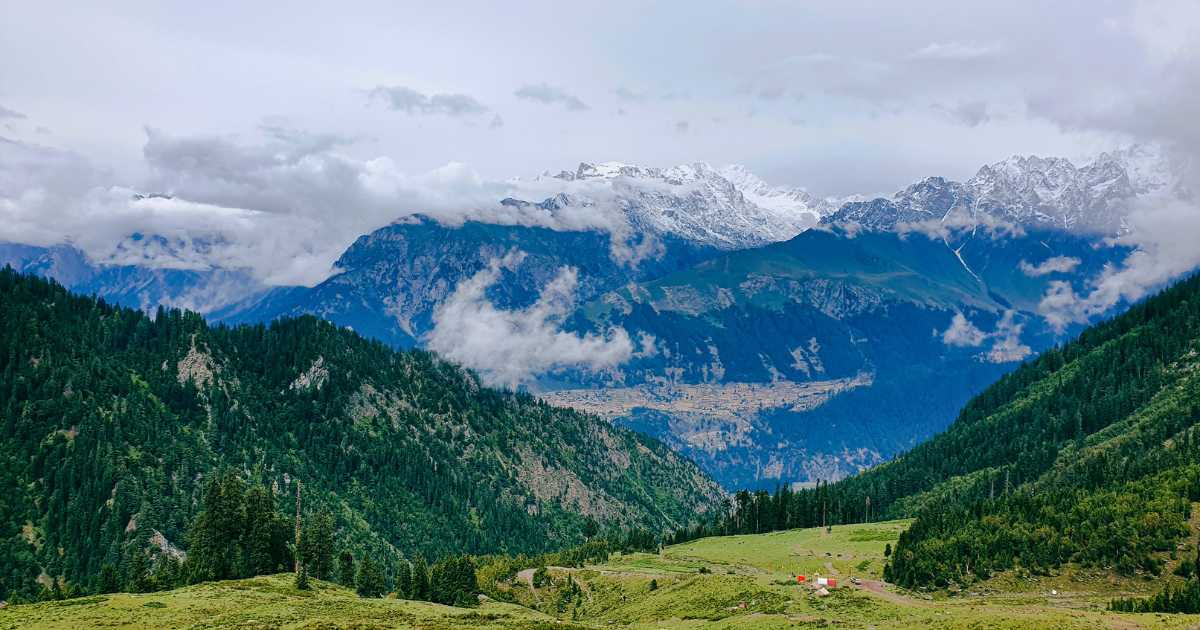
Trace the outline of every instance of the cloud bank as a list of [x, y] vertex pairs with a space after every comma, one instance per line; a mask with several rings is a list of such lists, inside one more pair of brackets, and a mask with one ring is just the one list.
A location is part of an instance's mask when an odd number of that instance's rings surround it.
[[[620, 205], [628, 183], [603, 180], [565, 181], [553, 178], [489, 180], [462, 163], [450, 163], [426, 173], [406, 174], [388, 156], [363, 159], [350, 154], [358, 140], [337, 135], [310, 133], [273, 122], [260, 125], [257, 141], [217, 135], [178, 135], [148, 127], [142, 153], [148, 174], [134, 185], [114, 184], [114, 175], [78, 153], [0, 137], [0, 241], [47, 246], [66, 242], [82, 249], [92, 261], [103, 264], [138, 264], [156, 268], [245, 270], [266, 285], [313, 285], [334, 273], [333, 263], [358, 236], [419, 212], [451, 226], [470, 220], [571, 231], [596, 230], [610, 233], [613, 261], [630, 266], [661, 253], [662, 245], [654, 236], [636, 233]], [[499, 203], [509, 197], [534, 201], [555, 197], [555, 207]]]
[[574, 305], [578, 279], [576, 269], [563, 267], [556, 278], [544, 287], [536, 303], [526, 308], [507, 311], [496, 308], [486, 297], [486, 290], [500, 279], [502, 269], [512, 269], [522, 261], [524, 254], [514, 250], [504, 257], [493, 260], [488, 268], [461, 282], [447, 300], [436, 309], [433, 316], [434, 327], [427, 337], [427, 347], [447, 358], [478, 371], [486, 384], [514, 388], [531, 380], [535, 375], [563, 368], [575, 368], [597, 371], [615, 368], [633, 357], [634, 345], [625, 330], [616, 327], [602, 336], [593, 334], [578, 335], [561, 330], [561, 322]]

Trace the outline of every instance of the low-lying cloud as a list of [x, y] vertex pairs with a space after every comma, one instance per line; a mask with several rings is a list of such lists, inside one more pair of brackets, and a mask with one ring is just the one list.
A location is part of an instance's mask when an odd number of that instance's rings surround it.
[[1005, 363], [1023, 360], [1032, 354], [1032, 349], [1020, 340], [1025, 325], [1017, 321], [1016, 311], [1006, 310], [992, 332], [986, 332], [975, 325], [960, 312], [954, 314], [950, 326], [939, 334], [943, 342], [949, 346], [974, 348], [981, 347], [988, 341], [992, 342], [991, 348], [979, 355], [979, 359], [994, 363]]
[[492, 260], [488, 268], [461, 282], [450, 296], [433, 312], [434, 327], [426, 339], [428, 348], [451, 360], [478, 371], [486, 384], [514, 388], [529, 382], [535, 375], [565, 368], [599, 371], [616, 368], [634, 355], [634, 345], [625, 329], [615, 328], [603, 334], [575, 334], [561, 329], [562, 319], [573, 309], [578, 278], [575, 268], [563, 267], [555, 278], [543, 288], [537, 301], [527, 308], [504, 310], [497, 308], [486, 296], [487, 289], [498, 281], [503, 270], [515, 268], [525, 258], [523, 253], [514, 250], [502, 258]]
[[[154, 268], [243, 270], [266, 285], [313, 285], [335, 272], [334, 262], [358, 236], [419, 212], [451, 226], [470, 220], [571, 231], [595, 230], [610, 233], [612, 260], [629, 266], [662, 253], [662, 243], [653, 235], [636, 233], [621, 206], [621, 197], [630, 193], [627, 182], [606, 180], [566, 181], [554, 178], [487, 180], [463, 163], [450, 163], [426, 173], [406, 174], [388, 157], [361, 159], [348, 154], [356, 139], [330, 134], [315, 134], [277, 124], [263, 124], [257, 143], [220, 135], [177, 135], [148, 127], [142, 155], [149, 175], [134, 184], [116, 184], [114, 175], [76, 152], [0, 137], [0, 240], [42, 246], [69, 243], [81, 249], [94, 262], [105, 264], [138, 264]], [[499, 203], [509, 197], [533, 201], [555, 197], [555, 207]]]
[[1140, 210], [1131, 217], [1133, 228], [1127, 242], [1137, 247], [1121, 264], [1108, 266], [1096, 277], [1090, 280], [1082, 292], [1076, 292], [1070, 283], [1060, 280], [1052, 281], [1039, 306], [1039, 311], [1050, 324], [1061, 330], [1073, 323], [1085, 323], [1123, 302], [1130, 303], [1143, 298], [1149, 293], [1181, 275], [1200, 267], [1200, 212], [1190, 201], [1158, 199], [1152, 208]]
[[1021, 260], [1019, 264], [1019, 268], [1027, 277], [1040, 277], [1055, 273], [1068, 273], [1074, 271], [1077, 266], [1082, 262], [1079, 258], [1063, 256], [1056, 256], [1047, 259], [1036, 265], [1034, 265], [1025, 260]]
[[959, 347], [979, 347], [987, 337], [986, 333], [977, 327], [960, 312], [953, 316], [951, 324], [941, 335], [943, 342], [947, 345]]

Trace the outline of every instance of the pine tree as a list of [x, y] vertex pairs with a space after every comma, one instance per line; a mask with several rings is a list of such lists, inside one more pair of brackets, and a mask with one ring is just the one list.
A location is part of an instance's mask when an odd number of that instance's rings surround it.
[[301, 551], [304, 564], [308, 566], [313, 577], [323, 580], [327, 580], [333, 578], [334, 562], [334, 519], [328, 511], [321, 511], [315, 517], [307, 519], [301, 539]]
[[410, 596], [412, 600], [429, 601], [430, 595], [430, 584], [428, 568], [424, 557], [418, 554], [413, 563], [412, 568], [411, 592]]
[[300, 570], [295, 575], [295, 587], [300, 590], [309, 590], [308, 569], [307, 564], [301, 564]]
[[356, 574], [356, 568], [353, 555], [348, 551], [343, 551], [338, 558], [338, 579], [339, 583], [345, 586], [353, 588], [355, 586]]
[[242, 539], [242, 546], [244, 550], [246, 572], [249, 576], [269, 574], [275, 572], [279, 560], [274, 555], [276, 522], [279, 517], [274, 505], [274, 501], [267, 489], [260, 485], [255, 485], [247, 491], [244, 498], [246, 527]]
[[102, 566], [97, 586], [97, 592], [102, 594], [117, 593], [120, 589], [119, 579], [116, 570], [111, 563], [106, 563]]
[[135, 549], [129, 556], [126, 573], [126, 580], [125, 591], [133, 593], [144, 593], [151, 590], [150, 573], [150, 566], [146, 553], [139, 549]]
[[416, 599], [413, 594], [413, 576], [411, 564], [407, 561], [402, 560], [398, 565], [396, 572], [396, 592], [398, 597], [402, 599]]
[[368, 555], [364, 555], [358, 566], [358, 572], [356, 578], [356, 591], [362, 597], [379, 597], [383, 595], [386, 589], [385, 578], [381, 569]]

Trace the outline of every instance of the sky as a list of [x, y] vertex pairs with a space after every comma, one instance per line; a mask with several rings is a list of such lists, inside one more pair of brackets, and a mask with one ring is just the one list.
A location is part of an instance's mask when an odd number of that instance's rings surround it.
[[[1057, 155], [1083, 162], [1100, 151], [1132, 143], [1154, 143], [1193, 166], [1200, 151], [1200, 3], [1190, 1], [902, 2], [723, 0], [708, 2], [307, 2], [4, 2], [0, 46], [0, 240], [47, 244], [68, 239], [94, 254], [137, 230], [220, 237], [195, 264], [249, 265], [269, 284], [318, 282], [352, 238], [416, 209], [447, 212], [494, 201], [510, 179], [607, 160], [663, 167], [685, 162], [740, 163], [773, 184], [804, 186], [817, 195], [887, 194], [931, 174], [965, 180], [982, 165], [1015, 154]], [[128, 201], [135, 192], [167, 192], [175, 199]]]

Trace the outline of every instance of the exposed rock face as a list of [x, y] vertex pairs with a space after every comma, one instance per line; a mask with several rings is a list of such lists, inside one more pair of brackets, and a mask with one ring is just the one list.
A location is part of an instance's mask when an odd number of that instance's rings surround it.
[[203, 391], [214, 383], [218, 369], [210, 353], [197, 347], [196, 338], [193, 334], [187, 354], [177, 362], [177, 379], [180, 384], [193, 383], [197, 389]]
[[309, 369], [300, 375], [289, 385], [289, 389], [293, 390], [320, 390], [329, 378], [329, 372], [323, 356], [318, 356], [313, 362]]

